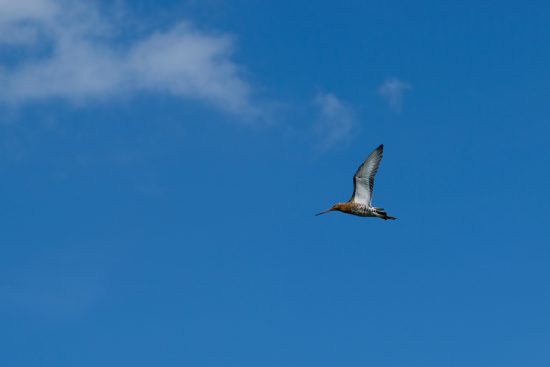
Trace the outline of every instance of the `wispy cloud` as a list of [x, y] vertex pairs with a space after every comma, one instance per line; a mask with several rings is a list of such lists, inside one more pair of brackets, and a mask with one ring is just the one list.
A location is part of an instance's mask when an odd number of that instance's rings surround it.
[[321, 145], [324, 149], [328, 149], [340, 144], [344, 144], [348, 142], [355, 126], [355, 119], [353, 111], [347, 104], [331, 93], [321, 93], [316, 96], [315, 102], [319, 109], [319, 117], [315, 126], [315, 133], [318, 137]]
[[410, 84], [399, 79], [394, 77], [388, 79], [379, 87], [378, 91], [380, 95], [386, 99], [391, 109], [397, 112], [401, 112], [403, 101], [403, 96], [406, 91], [412, 88]]
[[[257, 113], [251, 97], [251, 86], [243, 77], [243, 68], [232, 60], [234, 41], [227, 34], [204, 32], [184, 20], [171, 27], [140, 36], [124, 34], [116, 22], [104, 14], [89, 2], [56, 0], [0, 0], [0, 49], [4, 55], [0, 54], [0, 102], [17, 105], [35, 100], [58, 99], [81, 103], [100, 100], [107, 100], [140, 92], [163, 93], [187, 99], [207, 102], [224, 111], [244, 116], [250, 116]], [[8, 53], [15, 56], [5, 57], [10, 50], [18, 51]]]
[[89, 248], [80, 246], [78, 250], [48, 251], [43, 251], [39, 255], [35, 254], [29, 255], [23, 263], [2, 269], [0, 274], [4, 280], [0, 284], [0, 310], [6, 311], [11, 309], [50, 316], [60, 316], [64, 317], [87, 312], [91, 308], [99, 301], [105, 291], [107, 269], [111, 260]]

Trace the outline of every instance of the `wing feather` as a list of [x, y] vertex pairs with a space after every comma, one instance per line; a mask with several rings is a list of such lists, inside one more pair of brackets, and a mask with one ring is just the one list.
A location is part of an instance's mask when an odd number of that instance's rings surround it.
[[350, 201], [355, 203], [368, 205], [370, 208], [375, 178], [377, 172], [383, 155], [383, 144], [382, 144], [372, 152], [357, 170], [354, 176], [354, 191]]

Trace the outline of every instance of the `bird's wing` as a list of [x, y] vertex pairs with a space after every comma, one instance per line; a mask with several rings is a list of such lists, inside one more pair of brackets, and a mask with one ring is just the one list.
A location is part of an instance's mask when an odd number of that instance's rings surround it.
[[354, 176], [354, 191], [350, 201], [360, 204], [365, 204], [371, 207], [371, 200], [375, 176], [378, 170], [383, 154], [383, 144], [373, 151], [358, 169]]

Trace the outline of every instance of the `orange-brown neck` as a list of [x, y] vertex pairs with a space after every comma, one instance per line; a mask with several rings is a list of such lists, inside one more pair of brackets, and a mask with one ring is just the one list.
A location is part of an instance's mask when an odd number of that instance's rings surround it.
[[333, 206], [333, 210], [341, 211], [342, 212], [349, 213], [352, 211], [353, 203], [347, 202], [343, 203], [338, 203]]
[[343, 203], [338, 203], [334, 204], [331, 208], [325, 211], [319, 213], [316, 215], [319, 215], [327, 213], [331, 211], [339, 211], [347, 213], [351, 213], [352, 211], [353, 203], [347, 202]]

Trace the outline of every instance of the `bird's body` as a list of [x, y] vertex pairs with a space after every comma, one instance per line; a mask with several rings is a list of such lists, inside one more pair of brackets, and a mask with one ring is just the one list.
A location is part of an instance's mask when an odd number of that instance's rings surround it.
[[[382, 218], [387, 217], [387, 213], [384, 212], [382, 208], [377, 208], [371, 207], [365, 204], [356, 203], [352, 202], [347, 202], [343, 203], [339, 203], [335, 205], [334, 210], [340, 211], [349, 214], [364, 217], [378, 217]], [[389, 217], [384, 219], [391, 219]]]
[[371, 201], [374, 184], [374, 178], [378, 170], [382, 158], [383, 148], [381, 144], [377, 149], [373, 151], [358, 169], [354, 177], [354, 191], [352, 196], [348, 202], [340, 203], [335, 204], [329, 209], [316, 215], [323, 214], [332, 211], [340, 211], [348, 214], [365, 217], [377, 217], [386, 220], [390, 219], [393, 220], [397, 218], [388, 215], [382, 208], [377, 208], [372, 206]]

